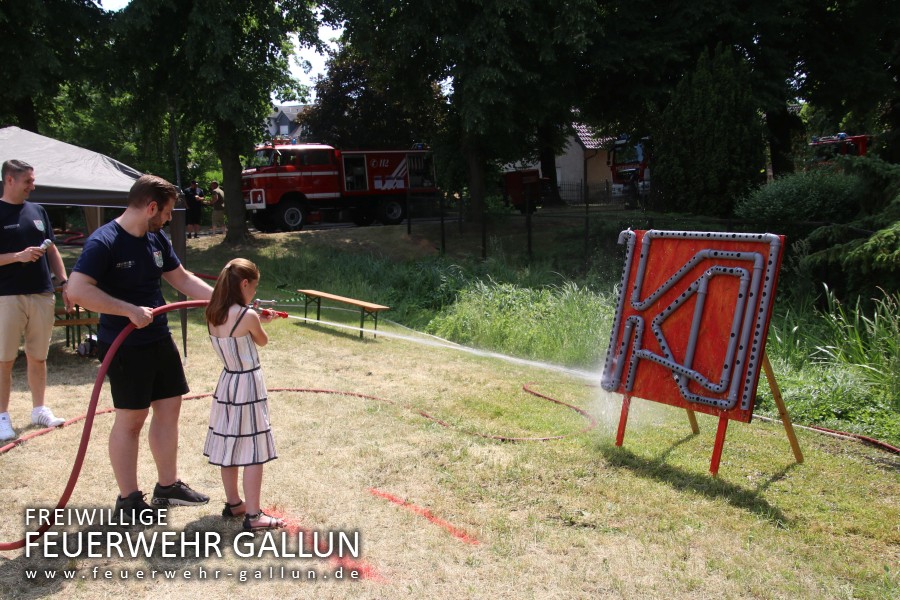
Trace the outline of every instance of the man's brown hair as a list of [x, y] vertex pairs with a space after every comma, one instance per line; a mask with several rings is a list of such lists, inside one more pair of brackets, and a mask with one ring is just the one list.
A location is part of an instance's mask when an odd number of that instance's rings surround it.
[[152, 175], [143, 175], [135, 181], [128, 194], [128, 206], [140, 208], [146, 207], [151, 202], [156, 202], [160, 210], [170, 201], [177, 200], [179, 193], [178, 189], [172, 184], [166, 180], [160, 177]]
[[8, 174], [10, 174], [15, 178], [16, 178], [23, 173], [34, 170], [31, 165], [24, 161], [16, 159], [9, 159], [11, 160], [4, 161], [2, 167], [2, 172], [0, 172], [0, 177], [4, 182]]

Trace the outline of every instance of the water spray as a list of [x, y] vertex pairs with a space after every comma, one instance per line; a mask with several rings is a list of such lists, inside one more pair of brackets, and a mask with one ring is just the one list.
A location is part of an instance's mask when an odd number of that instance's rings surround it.
[[[519, 365], [557, 372], [592, 382], [596, 382], [598, 378], [597, 373], [575, 369], [549, 363], [506, 355], [501, 353], [473, 348], [430, 336], [433, 339], [426, 339], [377, 330], [378, 337], [401, 340], [431, 347], [445, 348], [478, 356], [497, 359]], [[368, 332], [372, 331], [353, 326], [334, 322], [287, 314], [288, 318], [315, 325], [325, 325], [347, 330]]]

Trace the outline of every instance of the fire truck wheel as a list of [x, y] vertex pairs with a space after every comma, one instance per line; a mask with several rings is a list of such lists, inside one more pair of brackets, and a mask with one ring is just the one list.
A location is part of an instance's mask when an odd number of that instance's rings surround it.
[[282, 201], [280, 210], [279, 225], [287, 231], [294, 231], [302, 229], [306, 222], [307, 216], [305, 211], [297, 201]]
[[395, 225], [401, 223], [405, 216], [404, 203], [398, 200], [391, 199], [383, 201], [380, 208], [381, 212], [381, 220], [384, 224], [391, 225]]

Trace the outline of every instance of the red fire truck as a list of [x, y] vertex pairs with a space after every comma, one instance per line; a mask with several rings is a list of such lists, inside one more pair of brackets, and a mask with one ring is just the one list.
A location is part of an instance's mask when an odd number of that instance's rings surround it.
[[813, 137], [809, 145], [811, 151], [810, 166], [817, 166], [830, 163], [840, 156], [865, 156], [872, 136], [864, 135], [849, 136], [845, 133], [839, 133], [833, 136]]
[[611, 190], [613, 196], [620, 196], [628, 194], [639, 196], [647, 195], [650, 190], [650, 170], [649, 166], [650, 156], [650, 140], [647, 136], [636, 143], [631, 142], [627, 136], [620, 136], [615, 142], [609, 153], [609, 165], [612, 179]]
[[285, 230], [300, 230], [307, 222], [351, 220], [359, 225], [367, 225], [377, 221], [387, 224], [397, 224], [404, 220], [407, 194], [411, 191], [426, 193], [436, 192], [432, 152], [418, 145], [412, 150], [364, 150], [342, 151], [323, 144], [294, 144], [277, 140], [257, 147], [242, 175], [242, 188], [245, 204], [254, 226], [262, 231]]

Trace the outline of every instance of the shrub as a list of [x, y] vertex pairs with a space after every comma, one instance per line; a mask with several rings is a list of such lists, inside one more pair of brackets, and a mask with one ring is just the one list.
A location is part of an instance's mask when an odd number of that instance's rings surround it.
[[800, 221], [825, 221], [837, 223], [847, 223], [857, 215], [864, 200], [864, 185], [858, 176], [820, 169], [785, 176], [759, 188], [738, 203], [735, 212], [737, 217], [773, 223], [794, 223]]

